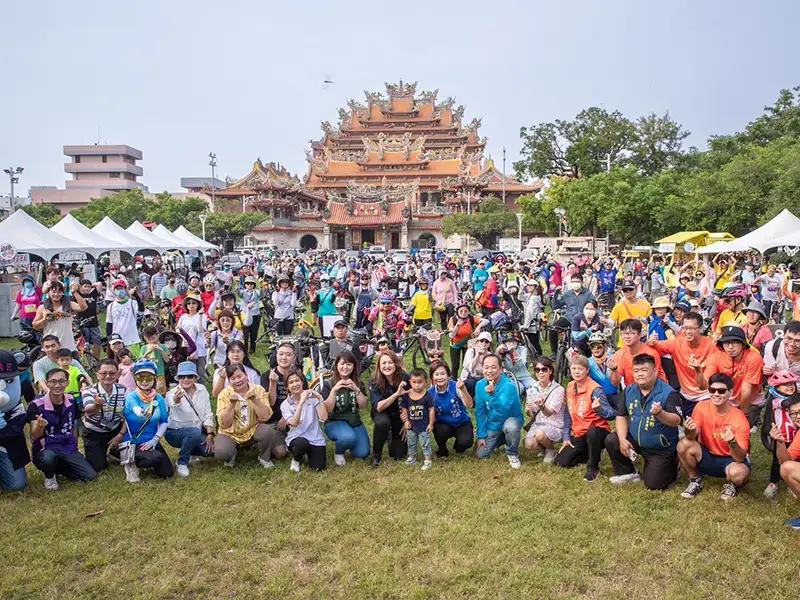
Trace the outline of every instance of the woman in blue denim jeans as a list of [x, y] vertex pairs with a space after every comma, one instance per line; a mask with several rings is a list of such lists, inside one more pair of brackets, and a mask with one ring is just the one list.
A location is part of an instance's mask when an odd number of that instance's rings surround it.
[[321, 394], [328, 412], [328, 419], [325, 424], [325, 433], [330, 440], [335, 442], [335, 450], [334, 459], [337, 466], [344, 466], [346, 462], [345, 454], [348, 449], [354, 458], [367, 458], [370, 453], [370, 439], [361, 418], [360, 409], [367, 408], [368, 400], [360, 383], [357, 359], [351, 351], [343, 351], [334, 361], [332, 377], [324, 382]]

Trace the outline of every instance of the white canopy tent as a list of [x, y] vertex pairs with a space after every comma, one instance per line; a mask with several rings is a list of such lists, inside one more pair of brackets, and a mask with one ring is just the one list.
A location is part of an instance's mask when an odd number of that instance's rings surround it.
[[96, 251], [92, 246], [69, 238], [49, 229], [22, 210], [18, 210], [0, 223], [0, 244], [11, 244], [18, 253], [27, 253], [36, 255], [48, 260], [62, 252], [73, 251], [80, 251], [92, 254]]
[[196, 249], [217, 249], [217, 246], [203, 240], [192, 233], [181, 224], [173, 233], [176, 236], [186, 242], [187, 248]]
[[124, 243], [107, 238], [93, 231], [81, 223], [71, 215], [69, 214], [50, 229], [50, 230], [67, 238], [89, 246], [95, 249], [91, 253], [95, 258], [100, 254], [113, 250], [132, 252]]
[[187, 245], [185, 241], [176, 236], [166, 228], [163, 224], [160, 224], [152, 230], [153, 235], [165, 241], [166, 243], [171, 244], [170, 249], [174, 249], [183, 250], [187, 249]]
[[764, 225], [749, 233], [730, 242], [720, 242], [701, 248], [698, 252], [704, 254], [715, 254], [721, 252], [743, 252], [751, 249], [755, 249], [762, 253], [767, 250], [777, 245], [773, 241], [797, 232], [800, 228], [800, 219], [785, 208], [782, 212]]
[[153, 243], [143, 239], [125, 230], [115, 223], [110, 217], [106, 216], [103, 220], [92, 228], [93, 231], [106, 238], [119, 241], [124, 244], [132, 254], [145, 250], [151, 250], [162, 251], [160, 247], [153, 247]]
[[785, 247], [792, 248], [800, 247], [800, 230], [796, 230], [790, 234], [780, 237], [769, 242], [769, 249]]
[[162, 253], [172, 249], [164, 240], [155, 235], [138, 221], [135, 221], [125, 230], [129, 233], [149, 242], [150, 248], [159, 252]]

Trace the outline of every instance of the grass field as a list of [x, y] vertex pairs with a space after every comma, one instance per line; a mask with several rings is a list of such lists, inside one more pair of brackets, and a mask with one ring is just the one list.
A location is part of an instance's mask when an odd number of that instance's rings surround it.
[[[29, 486], [24, 492], [0, 494], [3, 517], [0, 569], [0, 598], [648, 598], [797, 598], [797, 550], [800, 538], [782, 522], [800, 514], [800, 504], [784, 491], [776, 504], [763, 498], [770, 457], [754, 437], [754, 476], [738, 500], [726, 503], [719, 499], [722, 482], [707, 480], [706, 490], [693, 502], [679, 498], [686, 477], [665, 493], [648, 492], [640, 485], [618, 488], [609, 484], [610, 465], [604, 454], [602, 478], [590, 485], [582, 481], [583, 468], [567, 471], [547, 465], [523, 450], [521, 470], [511, 471], [503, 454], [482, 462], [468, 455], [436, 462], [428, 473], [385, 458], [378, 471], [358, 460], [336, 468], [330, 444], [328, 471], [290, 473], [287, 459], [269, 472], [257, 466], [253, 452], [241, 455], [234, 469], [225, 469], [210, 458], [192, 469], [191, 478], [160, 481], [144, 474], [141, 485], [126, 484], [121, 468], [115, 467], [87, 485], [63, 481], [59, 492], [45, 492], [41, 474], [29, 464]], [[2, 340], [1, 347], [16, 347], [12, 340]], [[263, 369], [263, 356], [255, 362]]]

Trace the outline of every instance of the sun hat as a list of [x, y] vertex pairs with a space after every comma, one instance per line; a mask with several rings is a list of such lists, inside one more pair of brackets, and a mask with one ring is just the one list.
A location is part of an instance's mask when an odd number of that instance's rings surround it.
[[196, 367], [194, 363], [190, 361], [185, 361], [178, 364], [177, 370], [176, 377], [180, 378], [181, 377], [188, 376], [197, 377], [197, 372]]
[[662, 296], [655, 298], [651, 306], [653, 309], [662, 308], [672, 309], [669, 300], [666, 296]]
[[744, 310], [743, 313], [751, 312], [755, 312], [759, 314], [762, 319], [768, 319], [765, 308], [763, 304], [752, 300]]
[[724, 343], [733, 341], [742, 343], [746, 345], [747, 341], [746, 335], [743, 329], [737, 326], [726, 326], [722, 328], [721, 336], [718, 341], [718, 346], [722, 346]]

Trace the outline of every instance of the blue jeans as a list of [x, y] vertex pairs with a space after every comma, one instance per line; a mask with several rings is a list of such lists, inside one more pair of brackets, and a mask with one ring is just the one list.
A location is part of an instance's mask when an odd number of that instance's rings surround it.
[[432, 454], [431, 439], [430, 432], [426, 431], [418, 433], [411, 429], [407, 430], [407, 434], [408, 458], [416, 458], [419, 440], [422, 444], [423, 455], [426, 459], [430, 459]]
[[25, 469], [24, 467], [14, 470], [11, 461], [5, 452], [0, 452], [0, 487], [5, 490], [10, 491], [18, 491], [25, 488], [27, 481]]
[[515, 418], [509, 417], [504, 421], [501, 431], [489, 431], [486, 438], [486, 447], [478, 450], [478, 458], [487, 458], [497, 449], [502, 445], [506, 445], [506, 454], [509, 456], [517, 456], [519, 452], [518, 447], [520, 442], [522, 423]]
[[201, 428], [184, 428], [168, 429], [165, 433], [165, 438], [168, 443], [175, 448], [179, 449], [179, 457], [176, 462], [178, 465], [188, 465], [191, 456], [209, 456], [203, 444], [206, 438]]
[[354, 458], [365, 458], [369, 456], [370, 452], [370, 440], [366, 429], [363, 423], [356, 427], [352, 427], [347, 423], [343, 421], [327, 421], [324, 427], [326, 435], [330, 440], [335, 442], [335, 454], [339, 454], [343, 455], [348, 449]]

